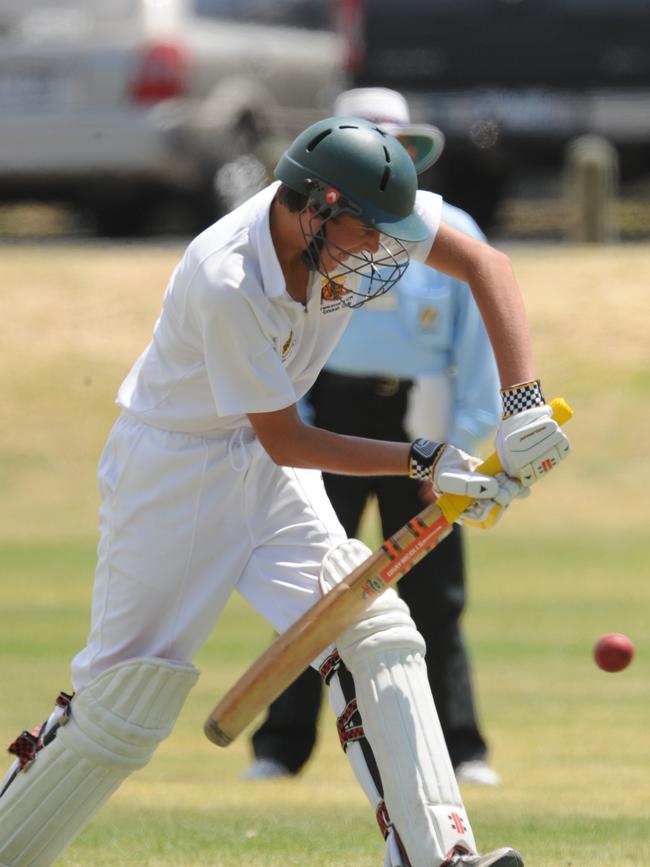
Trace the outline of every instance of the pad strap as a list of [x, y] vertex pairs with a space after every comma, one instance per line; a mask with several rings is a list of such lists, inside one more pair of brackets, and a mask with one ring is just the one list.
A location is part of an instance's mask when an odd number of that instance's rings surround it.
[[54, 710], [48, 719], [44, 721], [42, 725], [34, 727], [31, 731], [24, 730], [8, 747], [7, 751], [16, 758], [0, 785], [0, 799], [18, 774], [29, 766], [36, 758], [38, 752], [54, 740], [59, 728], [67, 722], [69, 717], [69, 708], [73, 695], [61, 691], [56, 699]]
[[360, 740], [365, 736], [356, 698], [353, 698], [346, 706], [343, 712], [337, 719], [337, 728], [341, 745], [344, 751], [347, 751], [348, 743]]
[[[392, 865], [397, 863], [402, 867], [412, 867], [404, 848], [400, 837], [396, 829], [391, 820], [385, 803], [383, 799], [377, 804], [376, 815], [376, 819], [383, 837], [387, 844], [388, 850], [388, 856], [385, 860], [385, 864], [389, 863]], [[394, 854], [393, 858], [389, 857]]]
[[381, 832], [385, 840], [392, 826], [392, 824], [386, 805], [383, 799], [378, 804], [376, 810], [376, 819]]
[[[347, 702], [343, 710], [337, 717], [336, 724], [340, 742], [345, 753], [349, 742], [362, 740], [364, 736], [363, 726], [357, 704], [356, 696], [353, 694], [347, 697]], [[334, 649], [321, 665], [319, 671], [325, 684], [329, 686], [332, 676], [344, 667], [338, 651]]]
[[342, 661], [338, 652], [335, 648], [326, 658], [319, 668], [319, 673], [325, 685], [329, 686], [332, 676], [338, 671], [342, 664]]
[[7, 752], [17, 757], [20, 769], [23, 769], [33, 761], [38, 750], [42, 748], [40, 737], [43, 726], [39, 726], [31, 731], [24, 730], [7, 748]]

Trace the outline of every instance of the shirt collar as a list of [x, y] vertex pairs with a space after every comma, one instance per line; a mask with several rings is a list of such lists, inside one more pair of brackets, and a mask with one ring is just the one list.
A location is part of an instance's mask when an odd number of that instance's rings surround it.
[[258, 248], [263, 291], [269, 299], [277, 298], [286, 293], [286, 284], [283, 272], [278, 259], [271, 235], [270, 220], [271, 206], [280, 182], [273, 182], [268, 189], [272, 191], [268, 204], [257, 219], [254, 230], [256, 244]]

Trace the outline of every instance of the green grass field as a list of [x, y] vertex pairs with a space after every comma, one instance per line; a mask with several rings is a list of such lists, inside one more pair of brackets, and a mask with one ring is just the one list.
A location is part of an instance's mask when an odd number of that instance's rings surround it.
[[[470, 602], [464, 625], [473, 657], [479, 705], [494, 764], [505, 780], [502, 788], [487, 791], [468, 787], [463, 791], [480, 847], [485, 850], [510, 842], [523, 850], [528, 867], [636, 867], [650, 864], [650, 545], [650, 470], [646, 452], [650, 436], [650, 250], [646, 247], [580, 248], [519, 246], [511, 252], [533, 323], [539, 368], [549, 397], [561, 393], [577, 410], [571, 428], [574, 456], [493, 532], [470, 536]], [[95, 464], [115, 412], [113, 397], [120, 380], [149, 337], [167, 278], [181, 251], [181, 247], [24, 245], [0, 248], [3, 277], [0, 386], [0, 655], [4, 701], [0, 708], [0, 743], [46, 717], [58, 689], [69, 689], [68, 662], [86, 636], [96, 535]], [[271, 638], [271, 630], [235, 596], [196, 663], [203, 673], [174, 730], [149, 767], [131, 778], [63, 856], [61, 866], [182, 867], [379, 867], [383, 848], [373, 818], [353, 780], [325, 709], [317, 755], [297, 780], [251, 784], [237, 779], [251, 756], [246, 738], [221, 751], [202, 737], [202, 722], [213, 703]], [[634, 663], [618, 676], [600, 672], [590, 659], [593, 642], [604, 631], [626, 631], [637, 645]], [[371, 513], [363, 531], [371, 545], [378, 539]]]

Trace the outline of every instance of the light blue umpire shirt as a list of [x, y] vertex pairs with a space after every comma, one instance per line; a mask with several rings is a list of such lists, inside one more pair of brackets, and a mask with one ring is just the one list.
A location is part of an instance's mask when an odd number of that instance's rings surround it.
[[[442, 413], [446, 418], [434, 437], [454, 444], [474, 454], [479, 443], [491, 434], [500, 416], [499, 381], [493, 351], [469, 285], [412, 260], [404, 277], [386, 294], [354, 310], [349, 324], [325, 367], [327, 371], [354, 376], [385, 376], [413, 380], [417, 383], [436, 383], [435, 388], [418, 392], [417, 386], [412, 390], [415, 411], [414, 420], [423, 418], [423, 410], [431, 415]], [[486, 240], [475, 221], [463, 210], [443, 203], [442, 221], [479, 240]], [[415, 430], [412, 435], [431, 436], [427, 430]], [[438, 406], [417, 407], [418, 402], [438, 403]], [[430, 398], [431, 393], [441, 398]]]

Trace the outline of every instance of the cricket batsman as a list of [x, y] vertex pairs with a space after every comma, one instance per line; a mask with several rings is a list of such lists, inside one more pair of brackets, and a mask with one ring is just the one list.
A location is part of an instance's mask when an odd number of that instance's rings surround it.
[[[89, 636], [71, 666], [72, 691], [59, 694], [55, 708], [43, 725], [19, 735], [8, 748], [15, 760], [0, 788], [0, 867], [48, 867], [132, 772], [146, 765], [173, 725], [198, 674], [191, 661], [211, 634], [231, 593], [236, 590], [281, 633], [370, 554], [363, 543], [347, 538], [327, 498], [320, 473], [402, 475], [430, 482], [436, 492], [470, 495], [472, 521], [488, 526], [503, 514], [511, 501], [569, 453], [567, 437], [552, 417], [537, 378], [521, 294], [506, 255], [440, 222], [441, 197], [417, 189], [416, 168], [400, 143], [373, 122], [336, 116], [311, 125], [288, 147], [275, 169], [277, 180], [199, 235], [189, 246], [171, 276], [151, 340], [120, 387], [117, 398], [121, 411], [99, 460], [100, 532]], [[499, 368], [503, 413], [495, 442], [504, 472], [494, 478], [475, 471], [480, 461], [451, 445], [419, 439], [410, 444], [344, 436], [303, 424], [296, 410], [346, 326], [352, 308], [386, 293], [414, 258], [469, 284], [484, 321]], [[384, 867], [523, 867], [522, 856], [509, 846], [481, 856], [454, 776], [430, 692], [424, 658], [425, 647], [405, 604], [388, 588], [313, 663], [326, 681], [343, 748], [373, 809], [384, 839]]]

